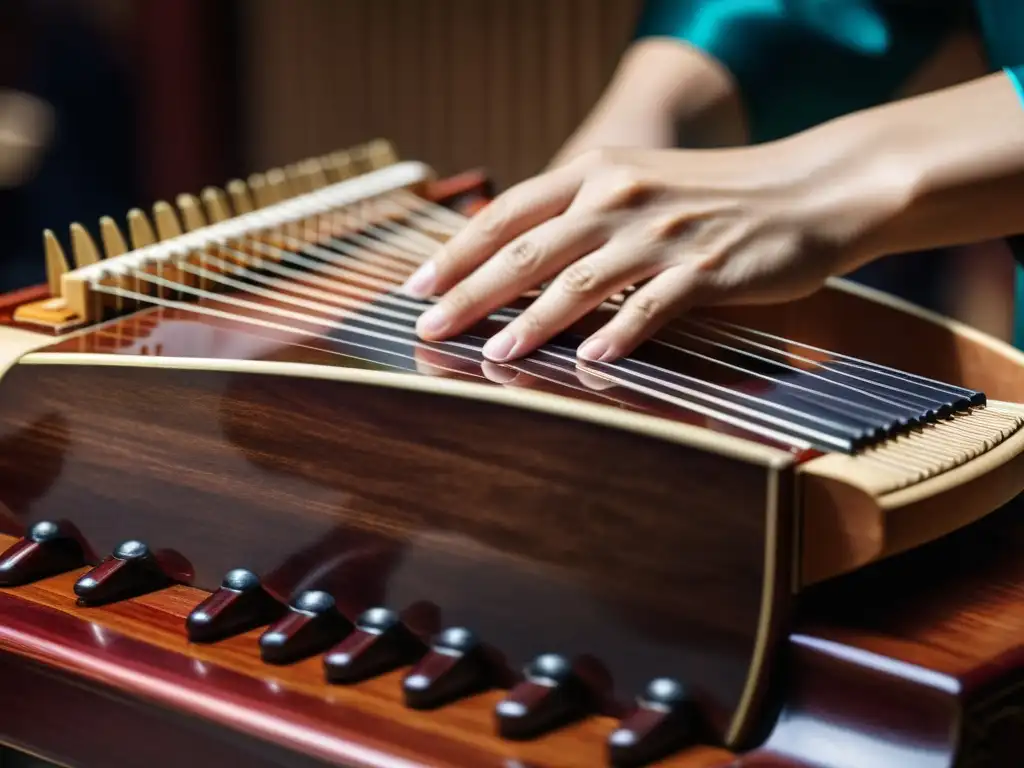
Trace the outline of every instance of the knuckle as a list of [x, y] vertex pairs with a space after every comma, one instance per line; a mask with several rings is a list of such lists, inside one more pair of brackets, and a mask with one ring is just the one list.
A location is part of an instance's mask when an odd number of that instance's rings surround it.
[[567, 294], [586, 294], [594, 291], [599, 282], [597, 273], [593, 266], [583, 259], [573, 263], [563, 271], [559, 281], [560, 288]]
[[481, 212], [476, 220], [479, 235], [489, 240], [499, 238], [509, 225], [512, 218], [513, 206], [505, 199], [497, 199]]
[[630, 313], [643, 322], [647, 322], [655, 319], [662, 314], [664, 307], [663, 303], [657, 298], [652, 296], [636, 296], [629, 306]]
[[635, 169], [625, 168], [608, 174], [608, 178], [601, 183], [604, 190], [604, 206], [610, 209], [625, 208], [637, 206], [650, 197], [654, 191], [654, 186]]
[[685, 233], [690, 227], [689, 217], [678, 214], [668, 214], [652, 219], [648, 224], [646, 230], [646, 238], [651, 241], [662, 242], [673, 240]]
[[507, 270], [513, 275], [533, 269], [541, 260], [541, 249], [528, 239], [520, 239], [504, 249], [503, 258]]

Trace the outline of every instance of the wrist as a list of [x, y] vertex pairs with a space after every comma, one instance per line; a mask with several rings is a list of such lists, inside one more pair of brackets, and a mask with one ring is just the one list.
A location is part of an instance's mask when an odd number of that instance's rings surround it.
[[862, 229], [856, 239], [856, 258], [862, 262], [888, 254], [957, 245], [1021, 232], [1019, 208], [1015, 203], [1024, 193], [1024, 110], [1009, 78], [997, 74], [944, 90], [849, 115], [823, 125], [793, 139], [810, 164], [808, 172], [834, 187], [830, 195], [841, 200], [840, 212], [853, 220], [860, 214]]

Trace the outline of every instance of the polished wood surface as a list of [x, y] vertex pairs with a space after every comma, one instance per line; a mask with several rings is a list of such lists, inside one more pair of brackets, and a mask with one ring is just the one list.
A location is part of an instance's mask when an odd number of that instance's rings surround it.
[[[738, 718], [743, 738], [734, 751], [692, 746], [660, 765], [726, 768], [1003, 768], [1020, 747], [1024, 574], [1017, 565], [1024, 538], [1019, 509], [1007, 508], [932, 544], [818, 585], [793, 598], [795, 511], [792, 464], [817, 460], [777, 452], [781, 466], [495, 399], [459, 396], [458, 389], [382, 388], [375, 382], [296, 376], [294, 349], [249, 336], [246, 358], [264, 367], [164, 364], [158, 359], [195, 346], [197, 337], [163, 332], [181, 316], [118, 322], [84, 338], [95, 343], [74, 361], [67, 341], [16, 366], [4, 376], [0, 415], [0, 498], [4, 531], [23, 536], [34, 521], [55, 520], [79, 543], [85, 567], [0, 589], [0, 668], [32, 690], [25, 707], [0, 720], [0, 740], [71, 763], [97, 764], [96, 706], [140, 739], [168, 737], [173, 726], [195, 736], [188, 759], [174, 745], [145, 763], [219, 765], [273, 745], [264, 759], [287, 765], [478, 765], [548, 767], [605, 764], [608, 736], [632, 714], [631, 700], [653, 676], [670, 674], [700, 693], [704, 722], [692, 731], [696, 743], [718, 743]], [[759, 328], [1021, 401], [1019, 357], [988, 340], [845, 289], [833, 288], [789, 307], [726, 311]], [[497, 716], [554, 694], [536, 688], [527, 667], [552, 652], [567, 654], [597, 706], [575, 723], [519, 740]], [[345, 641], [358, 612], [375, 605], [395, 608], [422, 648], [348, 685], [326, 683]], [[438, 708], [419, 709], [409, 681], [452, 668], [460, 654], [426, 649], [430, 637], [459, 624], [479, 633], [488, 672], [466, 689]], [[249, 567], [270, 602], [244, 617], [246, 630], [198, 643], [196, 614], [222, 616], [240, 593], [216, 589], [229, 568]], [[37, 528], [0, 562], [0, 579], [51, 556], [54, 531]], [[41, 733], [36, 718], [47, 696], [66, 697], [81, 718], [58, 739]], [[406, 372], [462, 380], [478, 375], [473, 366], [451, 369], [428, 357]], [[880, 339], [848, 321], [868, 308], [891, 323], [892, 338]], [[117, 366], [88, 356], [128, 348], [139, 357]], [[933, 343], [929, 354], [907, 351], [899, 333]], [[102, 765], [135, 765], [136, 753], [108, 754]], [[75, 560], [74, 546], [59, 559], [60, 570]], [[237, 335], [229, 335], [230, 356], [239, 357]]]
[[[1024, 657], [1024, 520], [1019, 502], [944, 540], [815, 589], [802, 598], [777, 686], [778, 718], [763, 748], [736, 755], [712, 748], [693, 748], [657, 765], [681, 768], [871, 768], [1006, 767], [1021, 753]], [[526, 743], [495, 738], [493, 709], [501, 694], [490, 691], [428, 713], [403, 708], [399, 692], [401, 670], [349, 687], [325, 685], [321, 659], [312, 659], [285, 667], [271, 667], [259, 661], [256, 630], [209, 646], [187, 643], [183, 619], [207, 594], [184, 585], [100, 608], [77, 607], [71, 590], [82, 569], [0, 592], [2, 667], [31, 685], [18, 697], [32, 706], [10, 708], [2, 727], [8, 740], [37, 748], [47, 742], [36, 725], [42, 696], [74, 676], [79, 700], [93, 690], [119, 693], [109, 711], [122, 710], [125, 726], [165, 721], [173, 711], [218, 726], [201, 730], [189, 762], [198, 765], [217, 765], [217, 749], [254, 750], [235, 738], [274, 743], [288, 752], [279, 764], [304, 765], [303, 759], [384, 768], [406, 758], [413, 764], [547, 767], [604, 765], [602, 746], [615, 721], [595, 717]], [[86, 729], [71, 728], [57, 744], [79, 756], [98, 753], [95, 736]], [[109, 752], [104, 766], [132, 765], [131, 757]], [[148, 763], [174, 765], [171, 752]], [[1, 537], [0, 546], [14, 544], [13, 537]]]
[[403, 611], [419, 604], [437, 606], [438, 616], [415, 628], [425, 637], [454, 624], [473, 628], [504, 657], [513, 676], [537, 654], [551, 651], [593, 659], [595, 683], [606, 712], [617, 713], [655, 676], [682, 678], [709, 697], [708, 716], [723, 736], [735, 718], [745, 723], [756, 711], [743, 700], [749, 685], [757, 696], [767, 669], [759, 657], [783, 621], [791, 571], [791, 506], [786, 478], [767, 468], [689, 447], [565, 418], [470, 399], [341, 382], [239, 372], [21, 364], [5, 375], [0, 406], [0, 496], [10, 509], [4, 528], [15, 535], [41, 519], [71, 523], [95, 564], [126, 539], [141, 540], [154, 550], [172, 578], [212, 591], [231, 568], [250, 568], [284, 601], [302, 590], [329, 590], [349, 617], [379, 604]]
[[[505, 742], [494, 735], [493, 708], [502, 695], [493, 690], [432, 712], [416, 712], [402, 706], [400, 691], [401, 670], [353, 687], [329, 686], [324, 681], [321, 657], [285, 667], [270, 667], [261, 661], [257, 648], [258, 630], [208, 646], [188, 644], [184, 631], [185, 617], [207, 594], [193, 588], [177, 586], [123, 603], [87, 609], [77, 607], [71, 589], [84, 568], [28, 586], [0, 591], [0, 610], [6, 618], [0, 630], [0, 643], [8, 666], [13, 654], [51, 668], [57, 666], [92, 688], [114, 692], [132, 704], [125, 725], [147, 718], [147, 707], [175, 710], [231, 731], [207, 738], [232, 747], [235, 756], [259, 752], [258, 743], [275, 743], [291, 752], [286, 765], [312, 764], [315, 759], [325, 764], [381, 768], [397, 765], [566, 767], [603, 765], [603, 746], [616, 721], [598, 716], [528, 743]], [[731, 754], [720, 749], [697, 747], [660, 764], [672, 768], [708, 768], [729, 762]], [[217, 753], [205, 754], [196, 749], [187, 752], [189, 765], [217, 765]], [[107, 749], [104, 766], [135, 765], [133, 756]], [[183, 753], [147, 754], [147, 765], [174, 765]], [[13, 727], [33, 728], [31, 720], [15, 716]], [[5, 715], [0, 730], [10, 734], [13, 719]], [[88, 732], [70, 734], [79, 742], [88, 745]], [[12, 537], [1, 537], [0, 546], [14, 543]], [[36, 700], [38, 687], [27, 689], [31, 699]], [[35, 685], [57, 686], [48, 680]]]

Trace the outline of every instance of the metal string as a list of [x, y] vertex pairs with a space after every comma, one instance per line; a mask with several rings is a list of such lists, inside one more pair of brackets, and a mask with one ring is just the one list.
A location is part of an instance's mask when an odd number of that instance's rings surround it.
[[[309, 240], [310, 227], [299, 225], [306, 238], [282, 234], [293, 225], [278, 226], [263, 236], [289, 246], [283, 249], [251, 234], [227, 244], [210, 244], [210, 248], [235, 257], [233, 262], [202, 252], [198, 267], [188, 257], [171, 259], [171, 269], [198, 277], [200, 286], [211, 283], [229, 286], [239, 292], [302, 308], [304, 313], [215, 293], [164, 277], [164, 262], [157, 264], [157, 274], [134, 269], [131, 278], [157, 286], [158, 297], [123, 289], [124, 275], [115, 275], [116, 286], [103, 279], [92, 284], [95, 291], [192, 312], [211, 315], [336, 342], [335, 338], [292, 326], [186, 302], [163, 300], [163, 290], [193, 295], [201, 301], [233, 306], [349, 333], [420, 346], [479, 364], [479, 358], [451, 352], [456, 348], [479, 353], [483, 339], [464, 336], [480, 345], [456, 341], [424, 344], [414, 334], [415, 319], [425, 303], [389, 294], [410, 271], [436, 250], [441, 241], [424, 233], [432, 227], [443, 238], [457, 231], [466, 218], [410, 193], [400, 192], [357, 206], [318, 215], [318, 224], [331, 223], [328, 232], [319, 226], [312, 229], [316, 243]], [[844, 443], [827, 434], [677, 383], [683, 381], [830, 427], [843, 428], [841, 423], [641, 361], [633, 361], [658, 375], [615, 369], [615, 365], [582, 366], [589, 373], [629, 389], [801, 448], [811, 447], [804, 440], [747, 421], [743, 416], [754, 418], [823, 443], [840, 446]], [[793, 384], [813, 396], [835, 399], [846, 408], [860, 404], [768, 376], [656, 339], [657, 343], [785, 385]], [[552, 357], [577, 369], [580, 363], [571, 349], [549, 345], [539, 351], [540, 357]], [[342, 317], [372, 326], [410, 334], [410, 339], [334, 321], [332, 317]], [[637, 378], [711, 404], [709, 408], [643, 384]], [[907, 407], [907, 402], [891, 401], [852, 385], [838, 384], [880, 402]], [[383, 209], [403, 217], [405, 224], [390, 220], [367, 223]], [[491, 313], [491, 321], [508, 322], [520, 312], [512, 309]], [[685, 336], [757, 358], [761, 356], [691, 334]], [[851, 379], [864, 381], [918, 400], [924, 398], [851, 374]], [[395, 356], [395, 351], [362, 345], [376, 352]], [[792, 354], [774, 347], [758, 345], [780, 355]], [[361, 297], [364, 301], [338, 296], [339, 291]], [[392, 318], [398, 323], [371, 317], [367, 313]], [[281, 276], [272, 279], [249, 267]], [[389, 304], [409, 311], [395, 311], [379, 304]], [[768, 360], [807, 375], [807, 371]], [[282, 266], [279, 262], [292, 263], [303, 270]], [[820, 365], [806, 357], [791, 355], [797, 359]], [[732, 410], [739, 418], [714, 409]], [[566, 369], [546, 364], [564, 374]], [[322, 290], [303, 283], [334, 289]], [[835, 380], [819, 377], [836, 386]], [[206, 269], [211, 264], [221, 272]], [[740, 342], [752, 342], [734, 335]]]

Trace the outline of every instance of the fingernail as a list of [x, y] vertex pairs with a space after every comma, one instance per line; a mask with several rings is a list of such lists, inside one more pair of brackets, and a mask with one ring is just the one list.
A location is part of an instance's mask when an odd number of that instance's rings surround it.
[[482, 351], [485, 357], [496, 362], [502, 362], [508, 359], [516, 345], [517, 341], [513, 334], [506, 330], [502, 330], [485, 344]]
[[399, 290], [415, 298], [426, 298], [432, 294], [436, 278], [436, 268], [433, 262], [431, 261], [424, 264], [411, 275]]
[[450, 323], [449, 313], [443, 305], [437, 304], [432, 307], [420, 317], [416, 325], [417, 331], [422, 334], [433, 335], [438, 335], [444, 332]]
[[611, 358], [609, 343], [600, 337], [596, 337], [588, 340], [580, 346], [577, 353], [579, 357], [585, 360], [593, 362], [602, 361], [607, 358]]

